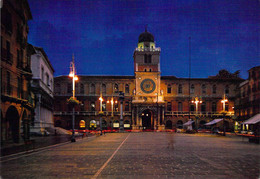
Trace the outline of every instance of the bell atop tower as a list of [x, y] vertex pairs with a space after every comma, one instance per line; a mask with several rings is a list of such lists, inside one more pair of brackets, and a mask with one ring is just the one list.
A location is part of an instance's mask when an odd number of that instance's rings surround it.
[[154, 42], [154, 37], [151, 33], [147, 31], [147, 26], [145, 29], [145, 32], [141, 33], [139, 36], [138, 43], [143, 42]]
[[151, 48], [155, 48], [154, 38], [153, 34], [147, 31], [147, 25], [145, 28], [145, 32], [144, 32], [139, 35], [138, 42], [138, 48], [144, 49]]

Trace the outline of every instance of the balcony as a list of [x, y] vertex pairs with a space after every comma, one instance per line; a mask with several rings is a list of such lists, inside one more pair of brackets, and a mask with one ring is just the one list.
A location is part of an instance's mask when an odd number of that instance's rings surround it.
[[[91, 116], [99, 116], [99, 111], [75, 111], [75, 115]], [[55, 110], [54, 115], [59, 116], [61, 116], [72, 115], [72, 111], [56, 111]], [[103, 111], [104, 116], [112, 116], [112, 112], [113, 111]], [[123, 116], [131, 116], [131, 111], [124, 111], [123, 114]], [[116, 111], [117, 112], [113, 112], [113, 115], [116, 116], [120, 116], [120, 112]]]
[[159, 48], [154, 48], [146, 47], [144, 48], [136, 48], [135, 51], [139, 51], [140, 53], [140, 51], [149, 52], [160, 52], [161, 50], [161, 48], [157, 47]]
[[[220, 112], [212, 112], [208, 111], [204, 112], [199, 112], [196, 114], [196, 112], [192, 111], [189, 113], [189, 111], [169, 111], [165, 112], [165, 115], [168, 116], [189, 116], [187, 115], [193, 116], [197, 115], [200, 116], [210, 116], [208, 117], [216, 116], [220, 116], [224, 115]], [[226, 116], [233, 116], [234, 114], [234, 112], [227, 112]]]

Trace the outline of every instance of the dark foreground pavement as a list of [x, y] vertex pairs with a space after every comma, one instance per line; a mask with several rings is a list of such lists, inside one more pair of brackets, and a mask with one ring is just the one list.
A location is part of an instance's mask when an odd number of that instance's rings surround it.
[[258, 178], [260, 165], [260, 150], [259, 145], [249, 143], [238, 138], [233, 138], [208, 135], [197, 135], [166, 133], [156, 133], [149, 132], [145, 133], [120, 133], [106, 134], [105, 136], [86, 138], [75, 143], [70, 143], [45, 150], [10, 158], [5, 158], [1, 160], [1, 174], [2, 178]]

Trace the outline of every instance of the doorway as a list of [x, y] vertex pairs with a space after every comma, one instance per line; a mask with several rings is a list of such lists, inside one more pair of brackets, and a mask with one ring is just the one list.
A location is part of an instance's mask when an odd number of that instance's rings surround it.
[[11, 137], [14, 143], [19, 143], [19, 126], [20, 128], [19, 121], [19, 114], [17, 110], [14, 106], [10, 106], [7, 111], [6, 114], [7, 131], [8, 134], [7, 135]]
[[142, 114], [142, 124], [143, 130], [152, 129], [152, 111], [148, 109], [146, 110], [144, 110]]

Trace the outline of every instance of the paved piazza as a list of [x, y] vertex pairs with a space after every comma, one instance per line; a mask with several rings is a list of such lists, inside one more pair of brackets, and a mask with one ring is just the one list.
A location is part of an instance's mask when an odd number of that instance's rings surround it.
[[237, 137], [226, 137], [203, 134], [195, 134], [157, 133], [148, 132], [144, 133], [123, 133], [107, 134], [103, 136], [80, 140], [75, 143], [70, 143], [46, 150], [11, 158], [4, 158], [1, 162], [1, 174], [2, 178], [99, 178], [196, 178], [259, 178], [260, 158], [260, 149], [259, 145], [253, 144], [244, 139]]

